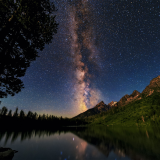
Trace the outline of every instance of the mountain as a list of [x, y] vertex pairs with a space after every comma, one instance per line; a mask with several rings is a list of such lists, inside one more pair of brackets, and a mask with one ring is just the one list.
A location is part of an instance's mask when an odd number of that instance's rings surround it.
[[142, 125], [140, 126], [160, 125], [160, 76], [158, 76], [150, 81], [150, 83], [140, 94], [138, 91], [134, 91], [131, 95], [126, 95], [121, 98], [119, 102], [118, 102], [113, 106], [106, 112], [103, 112], [103, 114], [98, 114], [94, 116], [90, 116], [87, 121], [93, 125], [99, 124], [110, 125], [116, 125], [133, 126], [137, 126]]
[[83, 119], [87, 118], [89, 122], [104, 123], [108, 122], [111, 123], [115, 121], [117, 124], [120, 123], [130, 121], [129, 123], [133, 123], [136, 124], [136, 123], [148, 121], [149, 123], [153, 121], [155, 121], [156, 117], [154, 117], [157, 113], [157, 121], [160, 122], [160, 76], [158, 76], [150, 81], [150, 83], [141, 93], [136, 90], [135, 89], [131, 95], [127, 94], [121, 98], [118, 102], [110, 102], [107, 106], [103, 101], [97, 104], [94, 108], [90, 109], [85, 112], [80, 114], [73, 118], [83, 118]]
[[116, 104], [118, 103], [116, 102], [111, 101], [108, 105], [111, 107], [112, 107]]
[[113, 101], [108, 104], [109, 106], [110, 104], [113, 108], [113, 106], [118, 107], [124, 106], [134, 101], [136, 101], [149, 96], [153, 94], [155, 92], [160, 92], [160, 76], [157, 77], [151, 80], [149, 85], [141, 92], [143, 93], [141, 93], [136, 90], [135, 89], [131, 95], [129, 95], [127, 94], [120, 99], [117, 103], [113, 103]]
[[121, 98], [119, 102], [116, 102], [118, 103], [113, 106], [118, 106], [118, 107], [126, 105], [134, 100], [138, 100], [139, 96], [140, 96], [140, 92], [139, 92], [136, 90], [135, 89], [131, 95], [129, 95], [127, 94]]
[[131, 95], [126, 94], [126, 95], [121, 98], [119, 102], [114, 102], [112, 101], [107, 105], [102, 101], [99, 103], [94, 107], [80, 114], [73, 118], [79, 118], [79, 119], [83, 118], [87, 118], [87, 117], [95, 115], [100, 113], [105, 112], [112, 108], [112, 107], [116, 107], [119, 106], [117, 107], [123, 106], [131, 102], [139, 97], [140, 94], [141, 93], [135, 90]]
[[150, 83], [143, 91], [141, 95], [141, 97], [146, 97], [151, 95], [152, 94], [154, 93], [152, 92], [160, 92], [160, 76], [157, 77], [150, 81]]
[[102, 100], [101, 102], [97, 104], [94, 108], [89, 109], [86, 111], [80, 114], [73, 118], [87, 118], [87, 117], [95, 115], [109, 110], [111, 107], [110, 105], [106, 105]]

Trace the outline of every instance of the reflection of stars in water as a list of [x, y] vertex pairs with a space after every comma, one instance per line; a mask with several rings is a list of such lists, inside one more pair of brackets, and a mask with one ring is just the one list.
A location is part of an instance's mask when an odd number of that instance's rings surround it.
[[[63, 137], [63, 135], [57, 136], [56, 141], [59, 142], [60, 146], [59, 147], [59, 154], [57, 158], [57, 160], [86, 160], [95, 159], [93, 160], [100, 159], [105, 159], [104, 155], [97, 150], [97, 148], [89, 144], [85, 141], [83, 139], [79, 139], [76, 135], [70, 134], [72, 135], [68, 134], [67, 135], [66, 137]], [[115, 160], [115, 157], [117, 159], [117, 157], [114, 156], [114, 158], [112, 155], [111, 159]]]

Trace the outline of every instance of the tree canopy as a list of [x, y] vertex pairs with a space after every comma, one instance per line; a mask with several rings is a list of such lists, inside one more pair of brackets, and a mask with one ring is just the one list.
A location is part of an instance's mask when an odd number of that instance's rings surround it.
[[27, 68], [30, 66], [31, 61], [35, 61], [38, 56], [38, 50], [43, 51], [45, 44], [49, 44], [53, 38], [53, 35], [57, 33], [57, 29], [58, 25], [55, 20], [54, 12], [56, 11], [54, 4], [48, 0], [0, 0], [0, 98], [7, 97], [8, 93], [12, 96], [21, 91], [22, 88], [24, 88], [24, 85], [20, 77], [24, 76]]

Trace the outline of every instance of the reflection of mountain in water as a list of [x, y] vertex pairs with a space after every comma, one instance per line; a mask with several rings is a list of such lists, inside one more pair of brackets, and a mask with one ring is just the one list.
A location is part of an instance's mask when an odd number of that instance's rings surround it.
[[95, 146], [107, 157], [111, 151], [115, 151], [113, 152], [120, 157], [124, 157], [127, 156], [131, 158], [133, 160], [159, 160], [160, 158], [160, 150], [159, 152], [160, 144], [160, 130], [151, 129], [151, 128], [147, 130], [147, 129], [128, 128], [124, 129], [106, 128], [102, 127], [104, 128], [87, 128], [83, 131], [79, 132], [72, 132], [89, 143]]
[[12, 158], [13, 158], [15, 153], [19, 151], [12, 150], [11, 148], [6, 148], [0, 147], [0, 160], [12, 160]]

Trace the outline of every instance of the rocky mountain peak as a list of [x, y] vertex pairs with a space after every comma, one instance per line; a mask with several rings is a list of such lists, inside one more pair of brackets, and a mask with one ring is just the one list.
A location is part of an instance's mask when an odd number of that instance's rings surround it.
[[86, 117], [101, 113], [109, 110], [109, 106], [108, 106], [102, 101], [100, 102], [94, 107], [90, 109], [89, 109], [86, 111], [80, 114], [73, 118], [86, 118]]
[[136, 97], [134, 96], [139, 96], [140, 94], [141, 93], [136, 90], [134, 90], [132, 94], [129, 96]]
[[95, 107], [107, 105], [102, 101], [98, 103]]
[[99, 103], [97, 104], [106, 104], [102, 101]]
[[159, 76], [155, 78], [150, 81], [150, 85], [158, 85], [160, 88], [160, 76]]
[[141, 93], [136, 90], [135, 89], [131, 95], [129, 95], [127, 94], [121, 98], [119, 102], [116, 104], [119, 106], [123, 106], [129, 103], [138, 98]]
[[115, 105], [117, 102], [111, 101], [108, 105], [111, 107]]
[[146, 96], [146, 97], [151, 95], [151, 93], [152, 95], [154, 91], [160, 92], [160, 76], [157, 77], [151, 80], [149, 85], [143, 90], [142, 94]]

